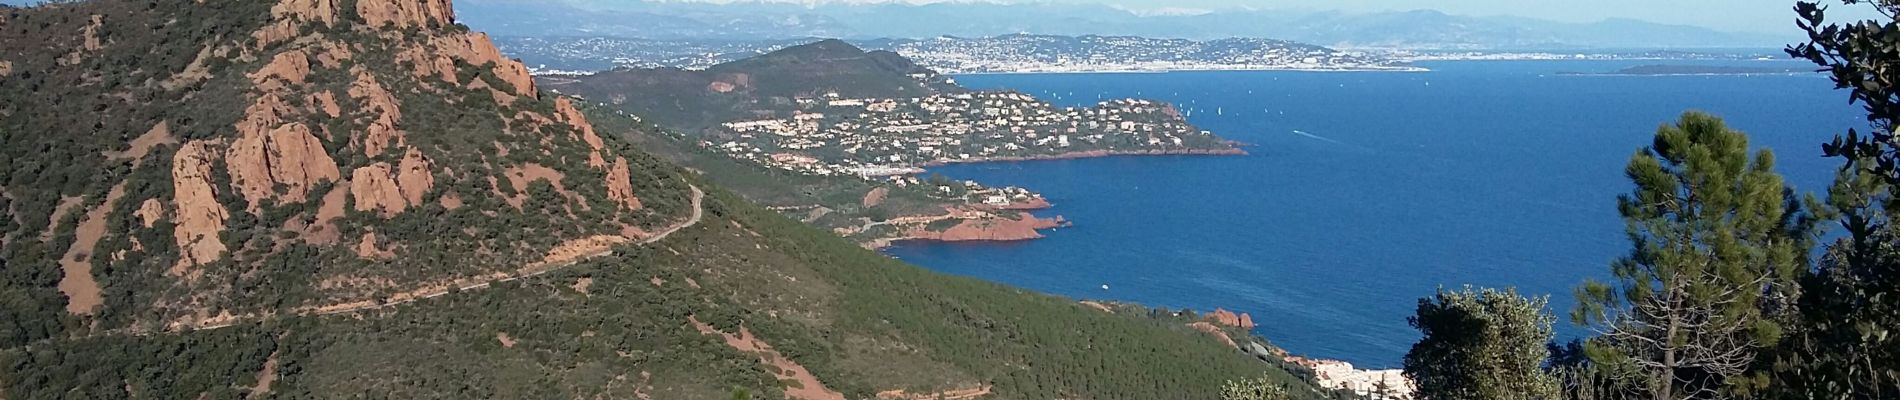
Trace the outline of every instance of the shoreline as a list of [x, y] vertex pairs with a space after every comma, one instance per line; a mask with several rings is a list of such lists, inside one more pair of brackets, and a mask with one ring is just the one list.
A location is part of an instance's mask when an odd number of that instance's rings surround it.
[[[1239, 147], [1245, 144], [1230, 141], [1228, 145], [1237, 146], [1223, 149], [1128, 150], [1093, 150], [1043, 155], [998, 157], [958, 160], [940, 160], [908, 167], [915, 170], [912, 174], [925, 172], [924, 168], [957, 164], [1045, 161], [1132, 156], [1245, 156], [1251, 154]], [[864, 247], [881, 252], [899, 242], [942, 243], [973, 242], [1016, 242], [1031, 241], [1043, 238], [1039, 233], [1034, 235], [1017, 235], [1005, 238], [946, 240], [942, 238], [922, 237], [911, 232], [902, 232], [897, 236], [876, 238], [858, 243]], [[996, 210], [1019, 212], [1031, 220], [1040, 219], [1031, 212], [1052, 209], [1054, 204], [1045, 203], [1022, 206], [1012, 204], [999, 207], [981, 207]], [[1072, 221], [1056, 216], [1052, 221], [1059, 222], [1058, 225], [1035, 228], [1035, 232], [1074, 225]], [[956, 218], [952, 213], [936, 220]]]
[[1367, 67], [1339, 68], [1248, 66], [1239, 66], [1235, 67], [1159, 68], [1154, 69], [1126, 68], [1082, 69], [1034, 69], [1012, 70], [983, 70], [967, 71], [945, 70], [941, 73], [945, 75], [1014, 75], [1037, 74], [1161, 74], [1175, 72], [1271, 72], [1275, 71], [1294, 72], [1328, 72], [1347, 73], [1370, 72], [1432, 72], [1429, 68], [1417, 67]]
[[1245, 156], [1251, 154], [1238, 147], [1224, 149], [1189, 149], [1167, 150], [1092, 150], [1042, 155], [991, 157], [956, 160], [938, 160], [916, 165], [912, 168], [925, 168], [959, 164], [971, 164], [1001, 162], [1043, 161], [1130, 156], [1162, 156], [1185, 155], [1216, 156]]

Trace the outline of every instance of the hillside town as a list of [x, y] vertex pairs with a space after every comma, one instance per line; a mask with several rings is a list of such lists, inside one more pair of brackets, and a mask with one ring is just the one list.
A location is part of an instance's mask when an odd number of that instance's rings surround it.
[[1423, 69], [1372, 54], [1342, 51], [1320, 46], [1280, 40], [1252, 38], [1233, 38], [1203, 41], [1122, 36], [1005, 35], [985, 38], [942, 37], [916, 40], [901, 40], [867, 47], [888, 48], [944, 73], [1008, 73], [1119, 72], [1214, 70], [1410, 71]]
[[[852, 41], [867, 50], [893, 50], [931, 69], [948, 73], [1106, 72], [1218, 70], [1419, 70], [1402, 59], [1375, 52], [1343, 51], [1305, 43], [1259, 38], [1233, 38], [1202, 41], [1121, 36], [1008, 35], [978, 38], [941, 37], [920, 39], [881, 39]], [[535, 75], [576, 75], [619, 68], [675, 68], [697, 70], [802, 44], [810, 40], [668, 40], [603, 37], [499, 37], [495, 44], [524, 60]]]
[[1091, 107], [1058, 107], [1018, 92], [976, 92], [934, 95], [915, 98], [840, 98], [834, 94], [801, 100], [789, 117], [735, 121], [722, 124], [725, 134], [709, 136], [701, 145], [735, 157], [780, 169], [817, 175], [875, 177], [917, 173], [921, 167], [949, 163], [1022, 159], [1055, 158], [1096, 153], [1238, 153], [1232, 144], [1190, 125], [1171, 105], [1147, 100], [1129, 99], [1105, 101]]

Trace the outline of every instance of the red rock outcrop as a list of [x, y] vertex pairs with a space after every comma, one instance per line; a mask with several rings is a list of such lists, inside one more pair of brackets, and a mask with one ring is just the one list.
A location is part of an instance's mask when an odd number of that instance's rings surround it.
[[1036, 210], [1047, 209], [1054, 206], [1044, 198], [1037, 196], [1021, 201], [1013, 201], [997, 208], [1007, 210]]
[[1017, 218], [1001, 216], [967, 219], [942, 232], [932, 232], [927, 229], [917, 229], [911, 232], [910, 238], [943, 241], [1014, 241], [1038, 239], [1044, 237], [1038, 230], [1060, 227], [1064, 223], [1060, 218], [1052, 219], [1044, 219], [1025, 214]]
[[1235, 313], [1218, 307], [1214, 312], [1208, 315], [1217, 323], [1224, 326], [1235, 327], [1246, 329], [1253, 329], [1255, 325], [1248, 314], [1244, 313]]
[[404, 157], [400, 160], [396, 174], [396, 182], [403, 198], [410, 205], [420, 205], [424, 202], [423, 197], [432, 189], [434, 182], [432, 163], [418, 149], [410, 148], [405, 152]]
[[512, 94], [534, 98], [538, 98], [533, 78], [523, 64], [502, 54], [486, 33], [473, 32], [460, 35], [449, 35], [438, 37], [436, 42], [437, 50], [443, 54], [461, 59], [474, 65], [494, 64], [494, 75], [514, 87]]
[[192, 141], [182, 146], [174, 155], [172, 169], [176, 225], [174, 236], [181, 257], [169, 272], [172, 276], [193, 276], [189, 268], [219, 260], [227, 249], [220, 239], [228, 213], [216, 200], [216, 189], [212, 183], [211, 176], [216, 153], [207, 141]]
[[574, 106], [568, 97], [560, 97], [555, 100], [555, 120], [570, 125], [579, 132], [580, 139], [589, 145], [590, 149], [601, 150], [605, 149], [605, 143], [581, 112]]
[[387, 25], [393, 25], [400, 28], [413, 26], [426, 27], [433, 25], [446, 25], [453, 22], [454, 16], [450, 0], [358, 0], [357, 11], [370, 27], [381, 27]]
[[355, 199], [355, 209], [359, 211], [380, 210], [384, 217], [391, 217], [402, 212], [411, 206], [423, 204], [423, 198], [433, 186], [434, 180], [430, 162], [418, 150], [410, 148], [398, 165], [392, 167], [388, 162], [379, 162], [353, 170], [350, 180], [350, 193]]
[[402, 195], [393, 175], [391, 166], [385, 162], [379, 162], [369, 165], [352, 170], [350, 193], [355, 200], [355, 210], [360, 211], [380, 210], [385, 217], [390, 217], [405, 210], [408, 204]]
[[609, 199], [620, 204], [628, 210], [638, 210], [642, 208], [642, 204], [638, 197], [633, 193], [629, 168], [625, 157], [617, 157], [614, 165], [610, 168], [606, 177], [607, 194]]
[[319, 245], [335, 244], [340, 238], [340, 233], [334, 222], [345, 214], [345, 203], [349, 190], [342, 186], [331, 188], [321, 199], [313, 222], [304, 228], [302, 237], [307, 243]]
[[310, 102], [315, 109], [332, 118], [341, 117], [341, 109], [333, 93], [328, 91], [322, 91], [310, 96]]
[[367, 156], [378, 156], [392, 146], [404, 143], [405, 133], [400, 130], [401, 114], [397, 101], [368, 71], [356, 71], [357, 77], [348, 91], [349, 96], [361, 103], [362, 109], [375, 114], [374, 119], [370, 122], [361, 137], [352, 137], [353, 144], [362, 146]]
[[281, 0], [271, 8], [271, 13], [274, 19], [282, 20], [289, 19], [300, 19], [308, 21], [321, 22], [327, 25], [335, 22], [337, 15], [337, 11], [333, 0]]
[[297, 84], [305, 82], [311, 71], [311, 67], [308, 56], [301, 50], [291, 50], [279, 53], [273, 57], [272, 61], [248, 76], [257, 88], [263, 91], [268, 92], [283, 88], [291, 84]]
[[334, 0], [280, 0], [271, 8], [272, 22], [252, 34], [256, 49], [263, 49], [275, 44], [290, 40], [298, 35], [304, 22], [313, 22], [328, 25], [334, 24], [338, 15]]
[[9, 61], [4, 60], [0, 60], [0, 76], [7, 76], [11, 75], [13, 68], [13, 64]]
[[[267, 132], [259, 132], [240, 127], [240, 137], [232, 142], [226, 156], [233, 185], [250, 203], [250, 210], [255, 212], [260, 202], [266, 199], [274, 199], [281, 204], [306, 202], [310, 188], [322, 182], [336, 182], [340, 177], [340, 171], [318, 140], [304, 125], [293, 123], [280, 126]], [[276, 192], [281, 185], [283, 193]]]
[[471, 32], [467, 33], [440, 35], [432, 38], [427, 46], [408, 47], [398, 54], [398, 61], [406, 61], [414, 65], [418, 77], [427, 78], [432, 76], [459, 86], [471, 83], [460, 82], [457, 73], [455, 60], [459, 59], [476, 66], [493, 63], [493, 75], [513, 88], [506, 93], [533, 98], [538, 98], [533, 79], [526, 67], [516, 60], [505, 57], [493, 44], [491, 39], [484, 33]]
[[157, 198], [144, 200], [139, 209], [135, 211], [135, 215], [139, 217], [142, 224], [145, 228], [153, 228], [165, 215], [165, 211], [163, 205]]

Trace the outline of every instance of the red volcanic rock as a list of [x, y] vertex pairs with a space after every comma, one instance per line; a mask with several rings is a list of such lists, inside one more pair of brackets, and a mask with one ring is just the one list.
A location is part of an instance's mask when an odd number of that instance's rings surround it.
[[1253, 329], [1255, 325], [1248, 314], [1242, 313], [1237, 314], [1223, 309], [1217, 308], [1210, 316], [1214, 318], [1215, 322], [1221, 325], [1246, 329]]
[[1016, 241], [1038, 239], [1043, 237], [1038, 230], [1064, 226], [1067, 222], [1059, 217], [1052, 219], [1046, 219], [1025, 214], [1015, 217], [997, 216], [964, 220], [957, 225], [941, 232], [932, 232], [925, 229], [919, 229], [912, 232], [911, 238], [944, 241]]
[[1000, 209], [1011, 210], [1037, 210], [1050, 208], [1054, 206], [1045, 199], [1041, 197], [1033, 197], [1028, 200], [1013, 202], [999, 207]]

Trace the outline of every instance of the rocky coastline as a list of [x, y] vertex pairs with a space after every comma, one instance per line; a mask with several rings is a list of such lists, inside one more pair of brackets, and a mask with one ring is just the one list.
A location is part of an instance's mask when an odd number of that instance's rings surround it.
[[1188, 155], [1241, 156], [1250, 154], [1243, 149], [1235, 147], [1216, 149], [1177, 149], [1155, 150], [1092, 150], [1041, 155], [992, 157], [948, 160], [940, 160], [923, 163], [920, 167], [932, 167], [959, 164], [1056, 160], [1094, 158], [1122, 156], [1155, 156]]
[[[1190, 310], [1182, 310], [1169, 313], [1153, 314], [1160, 318], [1186, 318], [1185, 326], [1207, 334], [1214, 340], [1232, 347], [1236, 350], [1264, 361], [1289, 364], [1312, 371], [1315, 384], [1328, 389], [1348, 391], [1368, 398], [1382, 400], [1412, 400], [1416, 394], [1416, 385], [1398, 369], [1359, 369], [1347, 361], [1303, 357], [1292, 354], [1251, 333], [1256, 324], [1248, 313], [1228, 311], [1222, 307], [1208, 313], [1196, 314]], [[1077, 303], [1083, 307], [1108, 313], [1141, 312], [1146, 308], [1136, 304], [1099, 300], [1082, 300]]]

